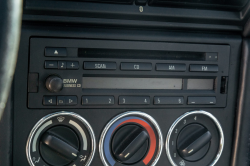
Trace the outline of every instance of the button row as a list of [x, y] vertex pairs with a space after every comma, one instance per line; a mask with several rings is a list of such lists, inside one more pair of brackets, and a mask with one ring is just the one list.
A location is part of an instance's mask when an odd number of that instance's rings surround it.
[[[72, 69], [74, 70], [79, 69], [79, 62], [77, 61], [45, 61], [45, 68], [48, 69]], [[84, 62], [84, 69], [89, 70], [116, 70], [117, 67], [116, 62]], [[152, 69], [152, 64], [150, 63], [121, 63], [121, 70], [134, 71], [151, 71]], [[186, 71], [186, 64], [163, 63], [162, 63], [158, 64], [156, 64], [156, 71], [171, 71], [182, 72]], [[218, 72], [218, 69], [219, 71], [218, 65], [190, 65], [190, 71], [193, 72]]]
[[[89, 70], [116, 70], [117, 67], [116, 62], [84, 62], [84, 69]], [[128, 63], [122, 62], [121, 65], [121, 70], [140, 71], [151, 71], [153, 67], [152, 68], [152, 63]], [[186, 71], [186, 64], [166, 63], [158, 63], [160, 64], [156, 64], [156, 70], [159, 71], [171, 71], [182, 72]], [[218, 65], [190, 65], [190, 71], [193, 72], [218, 72], [218, 69], [219, 71]]]
[[79, 69], [79, 62], [77, 61], [45, 61], [45, 69], [66, 69], [75, 70]]
[[[48, 106], [53, 106], [57, 105], [61, 106], [66, 105], [77, 105], [77, 96], [44, 96], [43, 99], [43, 105]], [[114, 96], [82, 96], [82, 105], [113, 105], [115, 102]], [[148, 96], [119, 96], [119, 105], [149, 105], [150, 103], [150, 97]], [[184, 103], [184, 97], [170, 97], [160, 96], [158, 97], [154, 97], [154, 101], [153, 104], [156, 105], [183, 105]], [[216, 103], [216, 97], [188, 97], [188, 100], [187, 104], [190, 105], [215, 105]]]
[[77, 96], [44, 96], [43, 99], [43, 105], [48, 106], [57, 106], [55, 105], [61, 106], [65, 106], [63, 105], [70, 106], [77, 105]]

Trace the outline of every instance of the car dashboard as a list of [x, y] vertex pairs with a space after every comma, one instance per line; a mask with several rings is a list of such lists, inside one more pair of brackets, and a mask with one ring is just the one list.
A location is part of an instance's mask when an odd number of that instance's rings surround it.
[[128, 166], [249, 166], [249, 136], [250, 132], [249, 121], [250, 116], [248, 99], [250, 95], [249, 82], [250, 75], [249, 42], [249, 2], [245, 0], [216, 1], [212, 0], [178, 0], [90, 0], [86, 1], [48, 0], [24, 0], [21, 35], [15, 74], [10, 94], [0, 126], [0, 166], [7, 166]]

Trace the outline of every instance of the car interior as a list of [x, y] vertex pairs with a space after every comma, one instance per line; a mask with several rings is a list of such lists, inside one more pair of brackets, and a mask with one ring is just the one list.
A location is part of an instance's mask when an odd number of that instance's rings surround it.
[[0, 0], [0, 166], [250, 166], [250, 20], [250, 0], [245, 0]]

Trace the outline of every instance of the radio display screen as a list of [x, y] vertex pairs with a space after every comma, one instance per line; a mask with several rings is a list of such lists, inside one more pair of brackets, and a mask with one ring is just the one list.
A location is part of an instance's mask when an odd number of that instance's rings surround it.
[[116, 77], [118, 78], [110, 77], [83, 77], [82, 80], [82, 88], [85, 89], [166, 89], [181, 90], [183, 87], [183, 79], [181, 78], [124, 78]]
[[214, 86], [215, 80], [213, 79], [187, 79], [187, 90], [214, 90]]

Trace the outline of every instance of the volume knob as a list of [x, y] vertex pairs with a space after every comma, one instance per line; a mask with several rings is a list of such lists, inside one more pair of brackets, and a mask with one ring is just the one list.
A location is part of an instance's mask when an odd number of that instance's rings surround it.
[[60, 76], [55, 76], [56, 75], [52, 76], [49, 76], [46, 80], [46, 87], [49, 91], [54, 92], [58, 92], [62, 90], [63, 86], [63, 82], [62, 78], [58, 77]]

